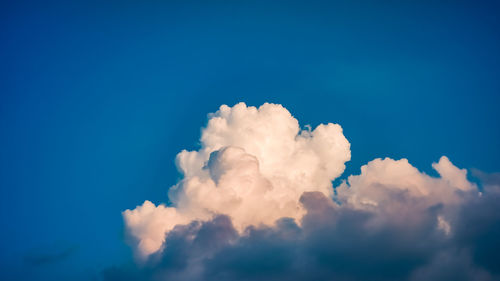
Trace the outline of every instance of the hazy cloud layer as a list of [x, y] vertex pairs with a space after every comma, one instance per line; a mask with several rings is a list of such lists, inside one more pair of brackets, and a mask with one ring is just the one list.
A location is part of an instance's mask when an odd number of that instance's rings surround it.
[[42, 265], [55, 263], [64, 260], [73, 255], [77, 251], [79, 247], [75, 245], [67, 247], [61, 249], [61, 248], [57, 246], [53, 246], [48, 249], [43, 249], [33, 250], [28, 253], [24, 256], [24, 261], [28, 264], [34, 266], [38, 266]]
[[249, 107], [241, 103], [233, 107], [222, 106], [218, 112], [209, 116], [209, 123], [202, 133], [200, 151], [180, 152], [176, 161], [185, 178], [171, 189], [169, 195], [173, 206], [156, 206], [148, 201], [134, 210], [124, 211], [124, 217], [129, 237], [140, 263], [110, 268], [103, 273], [106, 280], [498, 280], [500, 275], [500, 182], [497, 175], [478, 174], [482, 181], [481, 190], [467, 179], [467, 171], [456, 167], [444, 156], [432, 165], [440, 177], [433, 177], [421, 172], [406, 160], [376, 159], [363, 166], [359, 175], [353, 175], [334, 189], [330, 182], [343, 172], [345, 162], [350, 159], [349, 144], [343, 135], [341, 127], [333, 124], [321, 125], [313, 130], [300, 130], [298, 123], [287, 110], [278, 105], [266, 104], [259, 108]]

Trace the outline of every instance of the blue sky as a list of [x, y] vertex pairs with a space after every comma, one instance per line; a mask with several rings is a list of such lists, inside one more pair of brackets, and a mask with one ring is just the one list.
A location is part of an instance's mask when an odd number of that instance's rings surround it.
[[[16, 276], [32, 280], [51, 280], [55, 277], [79, 275], [84, 281], [96, 276], [106, 266], [131, 260], [131, 251], [123, 240], [122, 211], [140, 204], [146, 199], [158, 203], [167, 201], [167, 189], [180, 178], [173, 161], [179, 150], [197, 148], [200, 130], [206, 123], [207, 113], [216, 111], [221, 104], [233, 105], [241, 101], [256, 106], [266, 102], [283, 104], [303, 125], [330, 122], [339, 123], [351, 145], [352, 155], [344, 176], [359, 173], [360, 166], [377, 157], [406, 158], [419, 169], [433, 175], [430, 164], [445, 154], [459, 167], [490, 172], [500, 172], [500, 78], [500, 28], [498, 3], [485, 1], [275, 1], [226, 3], [217, 0], [209, 4], [186, 1], [139, 1], [33, 2], [14, 1], [1, 3], [0, 58], [0, 215], [2, 227], [0, 243], [0, 272], [14, 280]], [[36, 266], [25, 263], [28, 255], [56, 255], [75, 248], [72, 254], [58, 261]]]

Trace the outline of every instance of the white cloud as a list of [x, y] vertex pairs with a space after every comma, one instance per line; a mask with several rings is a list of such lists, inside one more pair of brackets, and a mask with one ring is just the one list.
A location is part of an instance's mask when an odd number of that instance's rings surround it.
[[232, 107], [222, 105], [218, 111], [209, 115], [208, 125], [202, 130], [200, 150], [194, 151], [182, 151], [177, 156], [176, 163], [183, 176], [182, 180], [169, 190], [170, 206], [161, 205], [157, 206], [148, 201], [135, 209], [123, 211], [124, 220], [138, 259], [143, 260], [164, 248], [166, 235], [177, 225], [183, 225], [195, 221], [208, 221], [221, 214], [229, 216], [236, 230], [242, 233], [249, 226], [273, 226], [278, 219], [286, 217], [293, 218], [299, 226], [306, 210], [299, 200], [305, 192], [318, 192], [329, 198], [336, 196], [339, 207], [370, 212], [376, 214], [370, 222], [371, 227], [393, 224], [406, 225], [420, 225], [426, 213], [437, 206], [433, 214], [436, 228], [448, 236], [454, 234], [451, 222], [455, 219], [455, 207], [465, 200], [465, 193], [477, 192], [477, 187], [467, 180], [467, 170], [455, 167], [446, 156], [431, 165], [441, 177], [433, 177], [421, 172], [406, 160], [376, 159], [361, 167], [361, 174], [351, 176], [334, 191], [332, 181], [343, 173], [346, 161], [350, 161], [350, 144], [344, 136], [340, 126], [331, 123], [301, 130], [298, 121], [281, 105], [267, 103], [257, 108], [240, 103]]
[[466, 179], [466, 170], [458, 168], [451, 163], [447, 157], [443, 156], [438, 163], [433, 163], [432, 167], [439, 173], [441, 177], [433, 177], [421, 172], [409, 163], [407, 159], [395, 160], [389, 158], [373, 160], [361, 167], [361, 174], [349, 176], [347, 180], [336, 188], [338, 201], [346, 208], [368, 211], [376, 215], [372, 225], [382, 225], [388, 222], [408, 226], [415, 225], [424, 218], [424, 214], [434, 208], [436, 212], [434, 218], [437, 228], [447, 235], [452, 234], [453, 229], [448, 221], [455, 219], [457, 206], [462, 205], [469, 197], [465, 195], [475, 194], [479, 196], [477, 186]]
[[[108, 271], [107, 280], [156, 280], [160, 278], [182, 280], [273, 280], [276, 276], [289, 280], [371, 279], [384, 280], [422, 280], [426, 279], [455, 280], [499, 280], [498, 241], [500, 230], [498, 206], [500, 187], [498, 174], [489, 175], [476, 171], [482, 183], [482, 194], [476, 185], [467, 180], [467, 170], [456, 167], [445, 155], [431, 165], [439, 176], [432, 176], [420, 171], [406, 160], [375, 159], [362, 166], [360, 175], [352, 175], [334, 189], [331, 182], [344, 171], [344, 163], [350, 159], [350, 146], [339, 125], [329, 124], [301, 130], [297, 120], [281, 105], [265, 104], [257, 108], [240, 103], [232, 107], [223, 105], [216, 113], [210, 114], [208, 124], [202, 131], [200, 149], [196, 151], [182, 151], [177, 156], [177, 165], [184, 178], [169, 190], [170, 206], [156, 205], [148, 201], [134, 209], [122, 212], [137, 259], [148, 263], [139, 269], [133, 277], [126, 271]], [[248, 276], [249, 268], [259, 274]]]
[[396, 192], [409, 196], [419, 198], [423, 197], [428, 198], [429, 205], [441, 203], [457, 203], [461, 200], [460, 191], [471, 191], [478, 188], [466, 179], [466, 169], [460, 169], [453, 165], [447, 157], [443, 156], [438, 163], [433, 163], [432, 167], [439, 173], [441, 177], [432, 177], [420, 171], [409, 163], [407, 159], [395, 160], [388, 158], [382, 159], [378, 158], [361, 167], [361, 174], [349, 176], [347, 182], [342, 183], [337, 189], [338, 196], [340, 200], [345, 202], [356, 208], [367, 208], [374, 205], [373, 202], [390, 201], [392, 195]]
[[350, 145], [338, 124], [321, 124], [313, 130], [301, 130], [298, 121], [281, 105], [267, 103], [257, 108], [240, 103], [232, 107], [224, 105], [214, 114], [210, 114], [207, 127], [202, 130], [201, 147], [198, 151], [182, 151], [177, 156], [177, 164], [184, 177], [179, 183], [170, 189], [169, 196], [172, 206], [155, 205], [148, 201], [134, 210], [126, 210], [123, 214], [128, 233], [132, 239], [138, 259], [144, 259], [163, 248], [166, 234], [179, 224], [185, 224], [193, 220], [209, 220], [217, 214], [224, 214], [230, 217], [237, 230], [242, 231], [248, 226], [273, 225], [275, 221], [283, 217], [291, 217], [299, 222], [305, 211], [299, 200], [303, 193], [309, 191], [318, 191], [329, 197], [333, 195], [332, 180], [341, 175], [345, 168], [345, 162], [350, 160]]

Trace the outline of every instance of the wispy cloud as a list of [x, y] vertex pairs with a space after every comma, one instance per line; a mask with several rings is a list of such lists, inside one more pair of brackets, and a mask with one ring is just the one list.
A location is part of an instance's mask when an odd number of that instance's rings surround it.
[[79, 247], [75, 245], [61, 249], [50, 249], [33, 251], [25, 255], [24, 260], [27, 264], [34, 266], [38, 266], [55, 263], [66, 259], [71, 256], [77, 251]]

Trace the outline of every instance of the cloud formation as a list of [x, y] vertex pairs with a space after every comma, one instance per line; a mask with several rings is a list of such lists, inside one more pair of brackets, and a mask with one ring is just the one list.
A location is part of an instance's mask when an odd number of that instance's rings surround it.
[[223, 214], [229, 216], [237, 230], [241, 233], [247, 226], [272, 225], [281, 217], [291, 217], [299, 221], [306, 211], [299, 203], [299, 199], [303, 192], [318, 191], [327, 196], [333, 196], [332, 180], [341, 175], [345, 168], [344, 163], [350, 159], [350, 144], [342, 133], [342, 128], [335, 124], [320, 125], [313, 130], [301, 130], [298, 122], [285, 108], [280, 105], [266, 103], [258, 108], [239, 103], [233, 107], [223, 105], [215, 114], [210, 114], [208, 124], [202, 132], [200, 151], [182, 151], [177, 156], [177, 165], [184, 177], [179, 183], [170, 189], [169, 196], [172, 206], [156, 206], [148, 201], [134, 210], [128, 210], [124, 212], [125, 223], [138, 257], [143, 260], [166, 246], [165, 237], [176, 225], [189, 223], [194, 220], [210, 220], [216, 215]]
[[34, 266], [38, 266], [42, 265], [49, 264], [61, 261], [71, 256], [78, 250], [78, 246], [73, 245], [73, 246], [68, 247], [61, 249], [57, 249], [57, 247], [51, 247], [50, 251], [46, 250], [40, 251], [42, 250], [34, 251], [34, 250], [24, 256], [24, 261], [28, 264]]
[[421, 172], [406, 160], [376, 159], [361, 167], [361, 174], [349, 176], [346, 181], [334, 188], [330, 182], [342, 174], [345, 162], [350, 159], [350, 147], [338, 124], [319, 125], [315, 130], [301, 130], [298, 123], [284, 107], [267, 103], [256, 109], [241, 103], [231, 108], [223, 105], [216, 113], [210, 115], [207, 127], [202, 131], [201, 148], [197, 151], [183, 151], [177, 155], [177, 165], [185, 177], [169, 191], [172, 206], [155, 205], [148, 201], [134, 210], [128, 210], [123, 213], [128, 233], [140, 264], [110, 268], [104, 271], [105, 280], [500, 280], [500, 204], [500, 181], [498, 176], [476, 172], [482, 183], [481, 189], [467, 179], [467, 170], [456, 167], [445, 155], [431, 165], [440, 176], [434, 177]]

